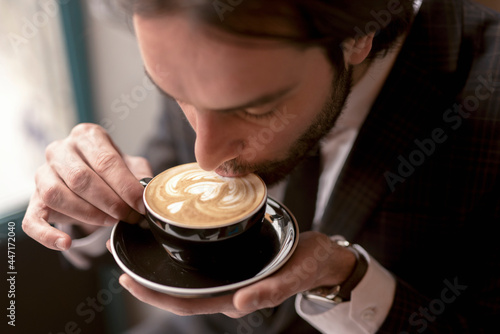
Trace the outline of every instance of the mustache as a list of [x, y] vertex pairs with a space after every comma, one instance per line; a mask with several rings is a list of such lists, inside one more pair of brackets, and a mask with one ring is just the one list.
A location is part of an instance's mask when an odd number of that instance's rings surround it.
[[285, 159], [269, 160], [257, 163], [250, 163], [243, 161], [238, 157], [227, 161], [220, 165], [218, 168], [228, 174], [245, 175], [243, 174], [254, 173], [261, 177], [268, 187], [279, 182], [285, 178], [306, 155], [307, 150], [304, 151], [300, 150], [292, 150]]
[[241, 161], [239, 157], [226, 161], [220, 165], [217, 169], [221, 170], [228, 174], [245, 175], [245, 174], [254, 173], [259, 168], [259, 164], [253, 164], [246, 162]]

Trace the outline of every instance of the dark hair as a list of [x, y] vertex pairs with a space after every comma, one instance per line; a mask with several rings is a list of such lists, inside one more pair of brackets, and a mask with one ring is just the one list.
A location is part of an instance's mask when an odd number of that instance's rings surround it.
[[119, 0], [128, 12], [143, 16], [153, 16], [181, 12], [199, 21], [235, 34], [262, 38], [279, 39], [304, 47], [318, 45], [325, 48], [333, 65], [337, 68], [343, 64], [341, 44], [346, 38], [357, 38], [375, 31], [376, 35], [369, 58], [385, 54], [393, 45], [397, 38], [408, 30], [414, 15], [413, 0], [261, 0]]

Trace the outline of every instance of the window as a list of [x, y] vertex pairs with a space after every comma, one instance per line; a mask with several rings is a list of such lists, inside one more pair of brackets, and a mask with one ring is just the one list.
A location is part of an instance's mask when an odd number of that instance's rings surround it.
[[0, 218], [25, 207], [34, 188], [34, 173], [44, 160], [44, 150], [48, 143], [66, 136], [79, 119], [75, 102], [71, 70], [71, 60], [68, 56], [65, 30], [61, 18], [66, 7], [73, 6], [75, 2], [64, 2], [53, 0], [22, 1], [0, 0], [0, 85]]

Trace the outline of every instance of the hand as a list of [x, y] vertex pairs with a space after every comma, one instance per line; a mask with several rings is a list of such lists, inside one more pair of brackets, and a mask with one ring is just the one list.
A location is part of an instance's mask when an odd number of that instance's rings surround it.
[[145, 210], [142, 200], [143, 187], [137, 180], [152, 175], [149, 164], [144, 158], [122, 155], [103, 128], [94, 124], [79, 124], [74, 128], [69, 136], [63, 140], [52, 143], [46, 148], [46, 163], [39, 168], [35, 176], [36, 190], [31, 199], [22, 224], [25, 233], [48, 248], [59, 250], [67, 250], [72, 243], [69, 235], [53, 227], [49, 223], [61, 223], [78, 224], [88, 232], [99, 227], [112, 225], [121, 220], [133, 223], [138, 221]]
[[326, 235], [316, 232], [305, 232], [300, 235], [300, 239], [297, 249], [287, 263], [276, 273], [269, 277], [248, 286], [242, 288], [231, 295], [209, 298], [195, 299], [175, 297], [149, 289], [139, 284], [125, 273], [120, 278], [120, 283], [135, 297], [144, 302], [178, 315], [188, 315], [222, 313], [233, 318], [238, 318], [257, 310], [277, 306], [293, 295], [320, 286], [329, 286], [341, 283], [345, 281], [354, 268], [356, 259], [353, 253], [331, 241]]

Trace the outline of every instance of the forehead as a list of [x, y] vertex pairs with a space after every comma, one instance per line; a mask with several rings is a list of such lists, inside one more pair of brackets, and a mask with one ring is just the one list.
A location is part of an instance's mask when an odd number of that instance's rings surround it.
[[248, 38], [234, 35], [196, 23], [182, 16], [143, 17], [135, 15], [134, 23], [146, 69], [156, 83], [165, 91], [176, 98], [202, 107], [218, 109], [231, 106], [268, 91], [275, 90], [301, 81], [309, 64], [317, 56], [318, 50], [312, 49], [301, 49], [283, 42]]

